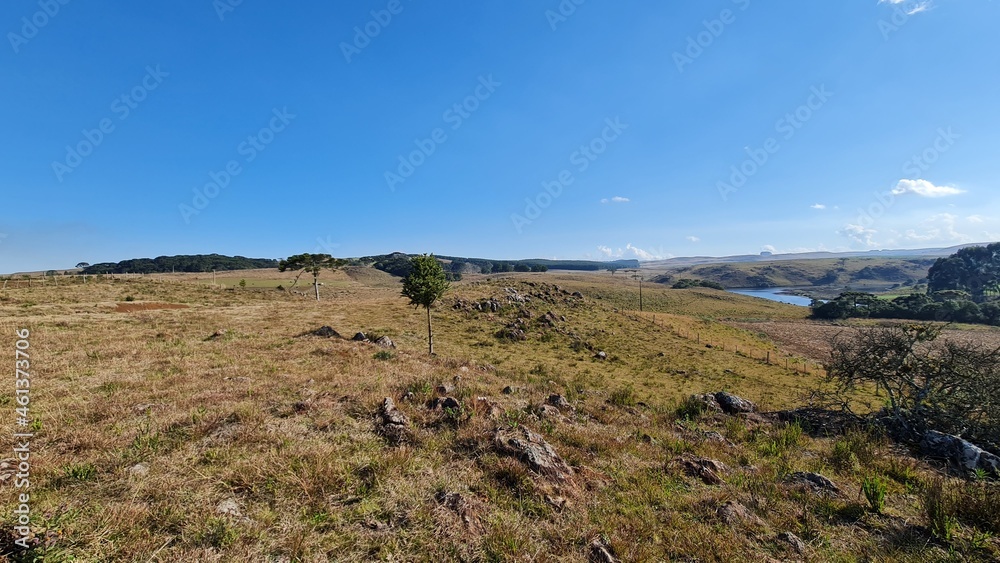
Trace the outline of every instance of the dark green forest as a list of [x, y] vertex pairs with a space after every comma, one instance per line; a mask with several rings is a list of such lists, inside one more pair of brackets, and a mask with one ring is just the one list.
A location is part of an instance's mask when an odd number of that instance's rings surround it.
[[190, 255], [162, 256], [151, 259], [147, 258], [131, 259], [115, 263], [109, 262], [90, 265], [83, 268], [80, 273], [85, 275], [137, 273], [144, 274], [180, 272], [202, 272], [270, 268], [277, 268], [278, 260], [270, 259], [256, 259], [239, 256], [227, 256], [216, 254]]
[[859, 292], [846, 292], [826, 303], [814, 302], [812, 306], [812, 317], [822, 319], [871, 318], [886, 318], [988, 324], [1000, 327], [1000, 243], [963, 248], [950, 256], [936, 260], [928, 272], [928, 293], [915, 293], [888, 300], [879, 298], [874, 294]]

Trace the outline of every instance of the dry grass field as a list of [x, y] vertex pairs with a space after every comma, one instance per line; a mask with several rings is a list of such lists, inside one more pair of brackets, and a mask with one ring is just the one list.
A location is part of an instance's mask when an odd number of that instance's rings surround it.
[[[308, 296], [286, 293], [291, 277], [272, 271], [234, 272], [209, 275], [169, 275], [123, 280], [61, 280], [0, 292], [0, 339], [13, 359], [17, 330], [30, 329], [31, 383], [31, 508], [33, 548], [26, 552], [13, 545], [18, 491], [4, 466], [0, 550], [12, 560], [67, 561], [991, 561], [1000, 556], [995, 523], [974, 521], [957, 507], [951, 539], [933, 536], [923, 500], [933, 488], [995, 504], [990, 484], [963, 482], [864, 429], [828, 436], [807, 424], [781, 422], [776, 412], [799, 407], [822, 374], [784, 367], [816, 355], [807, 343], [820, 333], [775, 327], [812, 327], [801, 308], [710, 290], [671, 290], [643, 284], [643, 313], [639, 313], [636, 282], [621, 275], [557, 273], [469, 277], [453, 286], [433, 311], [436, 356], [427, 356], [425, 316], [399, 296], [399, 280], [372, 269], [325, 273], [318, 304], [305, 276], [296, 287]], [[501, 447], [498, 434], [536, 432], [566, 464], [556, 475]], [[759, 414], [700, 413], [684, 400], [693, 393], [729, 391], [757, 403]], [[887, 481], [886, 509], [875, 513], [859, 492], [862, 480], [875, 474]], [[380, 426], [379, 408], [389, 396], [407, 420], [399, 443]], [[820, 493], [788, 481], [798, 471], [822, 472], [840, 491]], [[12, 453], [15, 403], [13, 377], [0, 392], [8, 428], [1, 447]], [[358, 332], [393, 340], [395, 349], [349, 340]], [[308, 334], [329, 325], [344, 338]], [[457, 407], [434, 406], [436, 397], [454, 397]], [[703, 460], [721, 462], [705, 473]]]

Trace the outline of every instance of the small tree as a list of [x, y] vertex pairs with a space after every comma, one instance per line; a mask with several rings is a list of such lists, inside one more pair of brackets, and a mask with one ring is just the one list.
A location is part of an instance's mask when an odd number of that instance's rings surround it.
[[1000, 395], [996, 391], [1000, 383], [1000, 350], [976, 344], [951, 341], [936, 342], [942, 327], [929, 325], [862, 327], [853, 337], [834, 340], [830, 361], [826, 366], [829, 377], [838, 383], [841, 391], [850, 391], [873, 384], [886, 395], [886, 412], [895, 427], [910, 438], [922, 435], [928, 429], [962, 435], [993, 447], [1000, 445]]
[[79, 262], [75, 267], [81, 269], [89, 268], [90, 264], [86, 262]]
[[280, 272], [285, 272], [286, 270], [299, 271], [293, 282], [292, 287], [294, 287], [302, 275], [307, 272], [312, 274], [314, 278], [315, 297], [318, 302], [320, 298], [318, 278], [323, 269], [335, 270], [346, 264], [345, 260], [336, 259], [327, 254], [306, 254], [295, 255], [279, 262], [278, 268]]
[[440, 263], [434, 256], [425, 254], [411, 258], [412, 269], [410, 273], [403, 281], [402, 295], [410, 299], [410, 304], [416, 307], [422, 306], [426, 309], [427, 319], [429, 354], [433, 355], [433, 340], [430, 309], [434, 302], [442, 296], [449, 287], [445, 273]]

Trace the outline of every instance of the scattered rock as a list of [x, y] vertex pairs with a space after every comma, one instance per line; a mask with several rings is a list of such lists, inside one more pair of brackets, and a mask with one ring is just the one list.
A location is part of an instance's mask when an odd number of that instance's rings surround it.
[[686, 473], [691, 476], [700, 478], [703, 482], [709, 485], [721, 485], [725, 483], [720, 475], [729, 469], [720, 461], [704, 458], [688, 458], [679, 460]]
[[396, 347], [393, 341], [386, 336], [380, 336], [375, 342], [375, 344], [381, 347], [386, 348], [394, 348]]
[[959, 437], [931, 430], [926, 432], [921, 442], [921, 448], [925, 454], [937, 458], [946, 460], [965, 471], [972, 472], [978, 469], [1000, 477], [1000, 457], [993, 454]]
[[414, 400], [416, 396], [413, 392], [407, 391], [401, 398], [402, 401], [409, 402]]
[[547, 404], [542, 404], [538, 409], [538, 413], [539, 417], [543, 419], [554, 420], [558, 420], [562, 417], [560, 411], [555, 407], [551, 405]]
[[476, 398], [475, 403], [475, 410], [481, 415], [492, 420], [500, 417], [504, 413], [504, 409], [496, 402], [487, 397], [481, 396]]
[[778, 534], [777, 539], [787, 543], [800, 555], [804, 555], [806, 550], [806, 545], [803, 540], [794, 534], [786, 531]]
[[448, 409], [457, 410], [461, 410], [461, 403], [455, 398], [449, 396], [447, 397], [441, 397], [433, 399], [428, 406], [430, 409], [435, 410], [439, 409], [443, 410]]
[[571, 411], [575, 410], [565, 397], [559, 394], [552, 394], [546, 399], [547, 404], [557, 408], [561, 411]]
[[505, 386], [501, 392], [504, 394], [508, 394], [506, 395], [512, 394], [516, 391], [515, 390], [514, 388], [508, 385], [509, 386]]
[[149, 465], [146, 463], [138, 463], [132, 466], [127, 469], [127, 473], [131, 476], [138, 477], [143, 477], [149, 474]]
[[725, 392], [718, 392], [713, 395], [723, 411], [729, 414], [746, 413], [753, 413], [756, 409], [756, 405], [753, 403], [736, 395]]
[[222, 501], [218, 504], [215, 510], [217, 514], [239, 518], [243, 515], [236, 500], [231, 498]]
[[209, 336], [206, 340], [216, 340], [224, 337], [228, 334], [228, 330], [223, 329], [219, 329]]
[[514, 428], [502, 427], [495, 430], [494, 441], [495, 447], [499, 453], [515, 457], [525, 463], [533, 470], [548, 477], [560, 480], [565, 480], [573, 475], [573, 470], [568, 465], [540, 435], [523, 426], [519, 426]]
[[407, 441], [411, 438], [409, 427], [408, 429], [409, 421], [405, 414], [398, 410], [391, 398], [386, 397], [383, 401], [378, 413], [377, 427], [377, 431], [381, 434], [393, 445], [398, 445]]
[[499, 330], [495, 335], [497, 338], [515, 341], [523, 341], [527, 340], [527, 334], [521, 327], [520, 323], [515, 322]]
[[743, 523], [757, 525], [762, 524], [761, 519], [748, 510], [746, 507], [738, 502], [730, 500], [726, 502], [717, 509], [716, 514], [722, 521], [729, 525], [733, 525]]
[[436, 388], [436, 392], [442, 395], [447, 395], [455, 391], [455, 386], [443, 383]]
[[617, 563], [618, 561], [614, 554], [614, 550], [600, 537], [595, 537], [590, 544], [590, 548], [589, 561], [592, 563]]
[[571, 294], [572, 297], [581, 298], [583, 298], [583, 294], [581, 292], [577, 291], [576, 291]]
[[352, 341], [367, 342], [369, 342], [369, 340], [365, 333], [361, 332], [357, 332], [352, 339]]
[[724, 410], [717, 400], [714, 394], [707, 394], [697, 395], [692, 395], [692, 400], [703, 406], [703, 411], [710, 412], [715, 412], [720, 413]]
[[839, 488], [833, 482], [826, 477], [817, 473], [807, 472], [795, 472], [786, 477], [787, 482], [806, 486], [817, 492], [826, 492], [839, 493]]
[[595, 355], [594, 358], [600, 360], [606, 360], [607, 356], [606, 352], [602, 351], [598, 351]]
[[328, 338], [341, 338], [340, 334], [329, 326], [323, 326], [315, 330], [310, 333], [314, 336]]

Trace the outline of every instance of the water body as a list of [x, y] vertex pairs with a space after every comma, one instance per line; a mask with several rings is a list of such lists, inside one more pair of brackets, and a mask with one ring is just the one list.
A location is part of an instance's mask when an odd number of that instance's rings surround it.
[[780, 293], [795, 288], [782, 288], [747, 289], [730, 289], [731, 292], [743, 295], [762, 298], [783, 303], [802, 306], [809, 306], [812, 298], [795, 295]]

